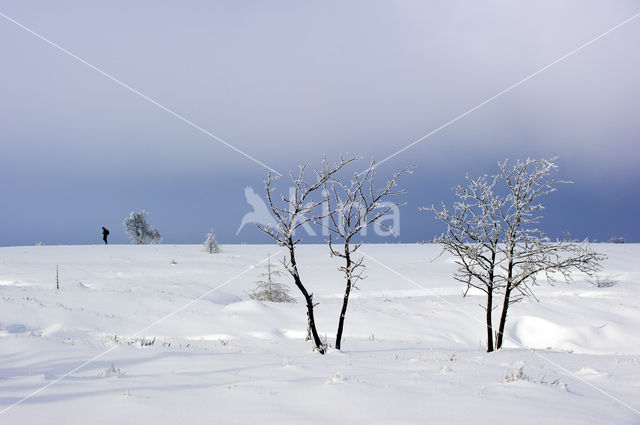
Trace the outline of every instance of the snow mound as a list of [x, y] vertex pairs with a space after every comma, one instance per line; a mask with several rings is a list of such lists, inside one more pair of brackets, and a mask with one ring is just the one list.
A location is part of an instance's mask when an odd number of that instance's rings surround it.
[[73, 285], [74, 289], [85, 290], [87, 290], [92, 289], [84, 283], [80, 281], [78, 281]]
[[524, 316], [515, 320], [515, 322], [509, 333], [511, 339], [525, 347], [540, 349], [553, 349], [584, 353], [594, 353], [601, 352], [603, 348], [603, 340], [608, 336], [607, 332], [603, 332], [603, 327], [584, 326], [574, 327], [563, 326], [548, 320], [539, 317], [531, 316]]
[[247, 335], [259, 339], [268, 340], [272, 340], [277, 338], [282, 337], [282, 333], [277, 329], [273, 329], [269, 331], [251, 331], [247, 332]]
[[226, 305], [236, 303], [242, 301], [242, 298], [234, 294], [227, 292], [221, 291], [217, 291], [205, 297], [207, 300], [213, 303], [222, 305]]
[[280, 331], [283, 337], [291, 339], [303, 339], [307, 336], [307, 331], [305, 330], [285, 329], [283, 329]]
[[605, 376], [609, 377], [610, 375], [609, 373], [596, 370], [590, 367], [583, 367], [574, 373], [576, 373], [576, 375], [587, 377]]
[[221, 333], [219, 334], [213, 334], [201, 335], [185, 337], [186, 340], [191, 341], [225, 341], [231, 340], [236, 338], [232, 335], [226, 334]]
[[244, 301], [236, 302], [228, 305], [223, 308], [222, 312], [229, 315], [260, 314], [264, 313], [267, 307], [262, 303], [258, 301], [252, 300], [246, 300]]

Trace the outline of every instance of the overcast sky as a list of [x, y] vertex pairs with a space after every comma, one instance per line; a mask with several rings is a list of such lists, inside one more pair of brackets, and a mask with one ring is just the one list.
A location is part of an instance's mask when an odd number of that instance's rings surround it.
[[[323, 155], [353, 154], [381, 160], [639, 12], [640, 1], [330, 1], [316, 2], [294, 1], [0, 1], [0, 12], [169, 108], [283, 174], [301, 162], [318, 163]], [[145, 209], [168, 243], [198, 243], [211, 228], [223, 243], [269, 242], [251, 225], [235, 235], [243, 215], [251, 210], [243, 195], [247, 185], [261, 195], [267, 170], [0, 16], [0, 245], [101, 243], [100, 226], [110, 227], [113, 243], [127, 243], [121, 220], [133, 209]], [[417, 209], [450, 198], [450, 186], [463, 182], [466, 171], [474, 175], [495, 172], [498, 160], [559, 155], [560, 176], [575, 181], [548, 198], [543, 227], [552, 237], [565, 230], [580, 238], [607, 239], [615, 235], [640, 243], [640, 17], [590, 45], [380, 166], [381, 177], [409, 164], [417, 168], [400, 183], [407, 189], [399, 242], [426, 240], [443, 230], [430, 215]]]

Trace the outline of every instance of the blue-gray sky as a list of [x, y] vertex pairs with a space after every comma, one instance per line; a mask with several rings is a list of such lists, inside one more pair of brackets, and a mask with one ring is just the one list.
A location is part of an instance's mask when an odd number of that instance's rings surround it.
[[[640, 1], [354, 1], [350, 2], [250, 1], [0, 1], [0, 11], [283, 173], [303, 161], [318, 163], [323, 154], [333, 159], [343, 152], [380, 160], [640, 11]], [[247, 227], [235, 237], [242, 215], [251, 210], [244, 200], [244, 186], [252, 186], [261, 194], [266, 170], [0, 17], [0, 245], [100, 243], [100, 226], [111, 228], [111, 242], [126, 243], [122, 220], [132, 209], [145, 209], [168, 243], [197, 243], [211, 227], [223, 243], [268, 242], [255, 228]], [[576, 236], [603, 239], [618, 235], [639, 243], [640, 171], [640, 18], [624, 26], [379, 167], [381, 176], [413, 163], [418, 168], [401, 183], [407, 190], [399, 242], [429, 239], [443, 229], [430, 216], [417, 208], [450, 198], [450, 187], [462, 182], [467, 171], [474, 175], [495, 172], [498, 160], [559, 155], [560, 176], [574, 181], [549, 197], [543, 227], [552, 237], [565, 230]]]

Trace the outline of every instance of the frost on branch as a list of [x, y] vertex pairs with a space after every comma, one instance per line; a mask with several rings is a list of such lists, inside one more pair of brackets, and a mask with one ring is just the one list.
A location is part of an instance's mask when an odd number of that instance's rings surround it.
[[[447, 225], [447, 232], [435, 240], [443, 245], [443, 249], [453, 254], [459, 267], [454, 277], [467, 285], [467, 290], [472, 287], [482, 291], [487, 295], [485, 307], [488, 342], [488, 351], [492, 350], [491, 343], [495, 335], [495, 349], [501, 349], [509, 307], [525, 299], [537, 300], [534, 291], [539, 279], [552, 283], [559, 279], [569, 282], [574, 272], [579, 272], [592, 277], [601, 269], [600, 263], [607, 257], [593, 251], [588, 243], [569, 240], [552, 242], [538, 226], [542, 219], [542, 198], [557, 190], [557, 185], [568, 182], [555, 179], [550, 176], [558, 169], [553, 159], [542, 158], [516, 162], [512, 165], [505, 161], [499, 164], [499, 173], [490, 179], [486, 177], [474, 180], [467, 178], [468, 185], [456, 187], [457, 201], [451, 211], [444, 204], [441, 210], [431, 209], [439, 220]], [[493, 334], [491, 312], [495, 304], [494, 296], [502, 295], [502, 304], [497, 333]]]
[[436, 219], [447, 225], [447, 231], [434, 240], [442, 246], [443, 250], [453, 255], [458, 268], [454, 275], [455, 279], [466, 285], [464, 296], [473, 288], [480, 290], [485, 294], [484, 304], [487, 339], [487, 352], [494, 351], [494, 334], [492, 316], [495, 297], [504, 284], [497, 274], [501, 259], [498, 254], [503, 229], [499, 212], [505, 206], [505, 200], [493, 192], [498, 180], [497, 176], [492, 177], [484, 176], [474, 179], [467, 175], [467, 186], [460, 185], [454, 188], [457, 199], [451, 210], [443, 203], [440, 211], [434, 207], [423, 209], [434, 212]]
[[212, 231], [208, 233], [207, 232], [206, 238], [203, 244], [204, 246], [205, 251], [211, 254], [215, 253], [219, 253], [223, 251], [222, 250], [215, 238], [213, 231]]
[[280, 196], [279, 200], [274, 195], [274, 183], [278, 178], [274, 173], [270, 172], [265, 183], [267, 201], [275, 220], [275, 225], [257, 225], [260, 229], [276, 241], [278, 245], [285, 248], [288, 252], [288, 256], [282, 262], [285, 269], [291, 276], [296, 286], [304, 298], [307, 312], [308, 327], [312, 337], [315, 349], [321, 354], [326, 354], [326, 344], [321, 339], [317, 331], [315, 323], [313, 293], [310, 293], [304, 284], [297, 265], [296, 246], [302, 239], [295, 235], [295, 231], [301, 227], [317, 222], [322, 219], [323, 213], [319, 211], [326, 200], [316, 201], [311, 199], [312, 195], [324, 186], [327, 180], [356, 158], [347, 159], [341, 158], [337, 163], [332, 165], [323, 160], [321, 170], [313, 170], [314, 178], [308, 178], [308, 164], [300, 165], [297, 172], [290, 171], [290, 178], [293, 185], [288, 194]]
[[162, 241], [162, 237], [159, 232], [146, 222], [146, 218], [147, 212], [143, 210], [141, 211], [132, 211], [129, 216], [125, 219], [123, 223], [126, 232], [129, 236], [131, 243], [141, 245], [141, 244], [158, 243]]
[[580, 272], [593, 277], [601, 268], [601, 262], [605, 260], [606, 256], [593, 251], [588, 242], [553, 242], [537, 227], [542, 218], [541, 213], [544, 207], [539, 199], [557, 190], [557, 184], [570, 183], [550, 177], [558, 168], [554, 162], [555, 158], [544, 159], [518, 161], [510, 167], [506, 160], [500, 164], [499, 176], [505, 187], [505, 205], [500, 212], [504, 230], [503, 242], [499, 247], [504, 260], [501, 265], [501, 271], [504, 281], [504, 297], [497, 338], [496, 348], [501, 348], [509, 306], [527, 298], [537, 299], [533, 292], [539, 278], [551, 283], [560, 278], [569, 283], [573, 272]]
[[402, 174], [410, 172], [410, 167], [404, 169], [397, 173], [380, 188], [375, 188], [374, 183], [376, 163], [372, 160], [365, 171], [359, 173], [355, 173], [350, 181], [345, 181], [334, 175], [324, 183], [324, 193], [327, 213], [317, 224], [322, 226], [329, 232], [328, 247], [331, 255], [342, 259], [345, 263], [338, 268], [345, 275], [345, 289], [342, 308], [339, 316], [335, 347], [340, 350], [345, 318], [350, 295], [352, 288], [357, 289], [357, 282], [365, 278], [364, 273], [365, 267], [364, 258], [355, 254], [362, 244], [353, 241], [370, 225], [375, 224], [387, 229], [392, 235], [394, 230], [381, 221], [389, 212], [404, 204], [394, 201], [384, 201], [406, 192], [396, 188], [398, 179]]

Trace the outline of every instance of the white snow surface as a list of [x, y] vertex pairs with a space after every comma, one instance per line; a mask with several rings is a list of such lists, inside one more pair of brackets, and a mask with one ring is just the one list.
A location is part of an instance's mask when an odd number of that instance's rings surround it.
[[[510, 309], [504, 350], [484, 353], [485, 333], [481, 294], [462, 297], [462, 286], [451, 278], [455, 267], [451, 257], [441, 255], [438, 245], [363, 245], [368, 277], [353, 294], [347, 313], [342, 352], [331, 349], [322, 357], [306, 340], [305, 303], [287, 275], [282, 277], [298, 300], [296, 304], [263, 303], [247, 299], [270, 252], [274, 260], [285, 255], [281, 248], [268, 245], [225, 245], [223, 254], [203, 253], [201, 245], [0, 247], [0, 424], [428, 424], [640, 424], [640, 245], [593, 245], [608, 256], [603, 274], [611, 274], [618, 284], [599, 289], [577, 274], [573, 283], [541, 284], [535, 291], [540, 301], [516, 304]], [[337, 258], [330, 258], [326, 245], [299, 246], [299, 271], [317, 303], [318, 330], [333, 345], [344, 285]], [[56, 290], [56, 264], [62, 288]]]

